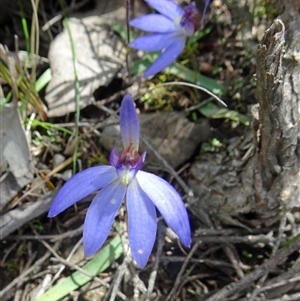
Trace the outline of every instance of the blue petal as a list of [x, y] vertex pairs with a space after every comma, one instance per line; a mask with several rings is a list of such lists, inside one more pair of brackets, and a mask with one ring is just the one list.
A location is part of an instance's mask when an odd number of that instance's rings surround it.
[[129, 44], [130, 47], [141, 50], [146, 51], [158, 51], [164, 49], [168, 47], [172, 44], [182, 39], [178, 34], [179, 33], [169, 33], [165, 34], [162, 33], [158, 34], [151, 34], [137, 38]]
[[127, 188], [117, 180], [106, 186], [96, 195], [91, 204], [87, 212], [84, 225], [83, 236], [83, 241], [85, 256], [91, 256], [101, 247], [105, 241], [108, 235], [116, 214], [120, 207], [124, 199]]
[[173, 19], [181, 17], [184, 13], [184, 11], [178, 4], [171, 0], [145, 0], [149, 5], [150, 6], [160, 13], [173, 20]]
[[128, 214], [128, 223], [129, 239], [130, 247], [133, 257], [137, 264], [140, 268], [144, 268], [146, 265], [153, 248], [156, 236], [157, 227], [156, 220], [156, 210], [152, 202], [149, 198], [140, 187], [136, 179], [133, 180], [128, 187], [126, 198], [126, 202]]
[[135, 108], [134, 102], [132, 97], [130, 96], [132, 95], [127, 94], [123, 99], [121, 104], [120, 113], [120, 121], [121, 133], [124, 149], [126, 149], [131, 146], [133, 150], [138, 151], [139, 145], [139, 139], [140, 131], [139, 122]]
[[108, 184], [117, 178], [117, 174], [115, 168], [111, 166], [95, 166], [97, 167], [92, 167], [85, 170], [76, 174], [70, 179], [65, 183], [56, 196], [49, 210], [48, 217], [53, 217], [65, 210], [67, 208], [79, 201], [90, 194], [100, 189]]
[[184, 246], [189, 247], [191, 242], [191, 232], [187, 212], [183, 202], [181, 198], [174, 188], [170, 184], [164, 180], [153, 174], [140, 171], [136, 174], [136, 178], [142, 189], [152, 201], [158, 209], [164, 218], [169, 227], [175, 232]]
[[151, 15], [146, 15], [132, 20], [130, 21], [130, 25], [137, 28], [146, 31], [153, 32], [157, 32], [164, 33], [177, 31], [176, 30], [177, 27], [173, 21], [169, 19], [162, 15], [156, 14], [149, 14]]
[[145, 72], [144, 74], [144, 78], [155, 75], [156, 74], [164, 69], [173, 63], [182, 52], [184, 50], [185, 44], [185, 37], [180, 37], [182, 38], [178, 39], [165, 50], [156, 60]]

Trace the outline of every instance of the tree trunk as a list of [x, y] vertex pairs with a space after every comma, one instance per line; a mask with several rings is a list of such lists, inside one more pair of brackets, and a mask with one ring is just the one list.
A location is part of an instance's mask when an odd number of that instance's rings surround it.
[[215, 156], [208, 154], [200, 159], [191, 169], [192, 177], [190, 184], [199, 197], [200, 206], [217, 215], [225, 222], [235, 223], [231, 216], [239, 216], [243, 213], [255, 212], [257, 216], [256, 222], [272, 223], [278, 220], [280, 212], [289, 211], [300, 207], [300, 75], [300, 2], [296, 0], [286, 1], [284, 12], [271, 26], [266, 32], [257, 50], [257, 84], [256, 95], [258, 104], [253, 106], [252, 111], [253, 118], [252, 127], [243, 137], [229, 145], [226, 151]]

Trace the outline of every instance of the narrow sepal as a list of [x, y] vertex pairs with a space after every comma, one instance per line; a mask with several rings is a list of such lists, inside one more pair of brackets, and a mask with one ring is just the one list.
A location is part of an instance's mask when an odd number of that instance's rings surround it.
[[121, 133], [124, 149], [126, 149], [129, 147], [134, 150], [138, 152], [139, 142], [140, 130], [139, 126], [139, 122], [135, 108], [134, 102], [132, 97], [130, 96], [132, 95], [127, 94], [123, 99], [121, 104], [120, 113], [120, 121]]

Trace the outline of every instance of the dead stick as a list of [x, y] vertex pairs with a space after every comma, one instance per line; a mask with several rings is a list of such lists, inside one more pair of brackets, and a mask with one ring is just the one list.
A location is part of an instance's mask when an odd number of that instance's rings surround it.
[[282, 262], [292, 253], [300, 249], [300, 239], [287, 247], [278, 251], [276, 255], [268, 260], [250, 274], [243, 279], [238, 282], [229, 284], [207, 299], [206, 301], [222, 301], [226, 298], [238, 292], [246, 289], [255, 281], [266, 274], [273, 268], [277, 265]]

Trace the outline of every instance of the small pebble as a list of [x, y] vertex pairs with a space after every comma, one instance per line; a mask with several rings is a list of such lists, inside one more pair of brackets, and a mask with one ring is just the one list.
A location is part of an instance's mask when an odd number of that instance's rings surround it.
[[69, 169], [65, 171], [61, 174], [61, 178], [65, 181], [69, 180], [72, 176], [72, 171], [73, 170]]
[[53, 168], [55, 168], [65, 161], [65, 156], [62, 155], [58, 153], [59, 154], [55, 154], [53, 157]]

